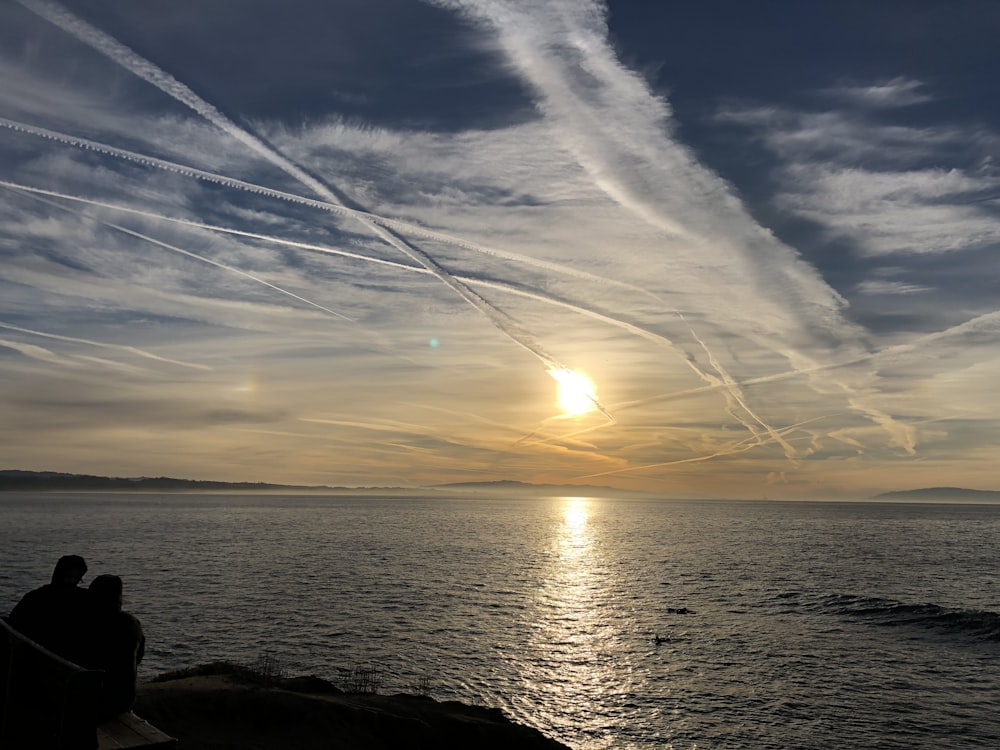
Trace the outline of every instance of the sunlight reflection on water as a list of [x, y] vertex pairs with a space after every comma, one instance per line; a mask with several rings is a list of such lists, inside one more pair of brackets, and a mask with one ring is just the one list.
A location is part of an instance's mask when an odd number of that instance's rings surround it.
[[[609, 565], [596, 541], [590, 522], [593, 500], [580, 497], [568, 497], [561, 500], [561, 523], [552, 524], [547, 561], [540, 573], [539, 585], [530, 610], [526, 614], [531, 634], [523, 659], [517, 664], [527, 692], [534, 696], [530, 705], [519, 705], [517, 718], [535, 725], [565, 728], [572, 723], [576, 732], [586, 732], [592, 739], [591, 747], [611, 747], [615, 740], [598, 711], [591, 709], [611, 696], [628, 692], [631, 665], [621, 658], [622, 654], [612, 657], [613, 645], [629, 635], [620, 631], [627, 621], [617, 616], [612, 604], [621, 585], [609, 575]], [[568, 717], [561, 707], [575, 706], [574, 716]]]

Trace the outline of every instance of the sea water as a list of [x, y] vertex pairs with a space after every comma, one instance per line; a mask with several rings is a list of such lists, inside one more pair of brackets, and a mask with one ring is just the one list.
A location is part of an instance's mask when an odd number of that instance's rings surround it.
[[125, 578], [126, 607], [141, 619], [149, 642], [140, 677], [223, 658], [251, 664], [264, 655], [292, 673], [310, 673], [333, 679], [356, 667], [373, 670], [383, 692], [423, 690], [435, 697], [493, 706], [578, 750], [605, 748], [1000, 748], [1000, 505], [967, 505], [619, 500], [578, 497], [539, 497], [529, 499], [234, 495], [15, 493], [0, 493], [0, 611], [8, 611], [25, 591], [47, 581], [57, 557], [82, 553], [90, 564], [89, 576], [113, 572]]

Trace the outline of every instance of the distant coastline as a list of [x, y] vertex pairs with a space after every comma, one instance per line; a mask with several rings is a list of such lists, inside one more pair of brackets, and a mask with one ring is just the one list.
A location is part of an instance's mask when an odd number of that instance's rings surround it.
[[[233, 482], [162, 477], [110, 477], [47, 471], [0, 470], [0, 491], [77, 492], [241, 493], [338, 494], [381, 496], [414, 496], [425, 497], [453, 493], [516, 497], [567, 496], [622, 498], [668, 498], [668, 494], [626, 490], [604, 486], [539, 484], [508, 480], [448, 483], [423, 486], [363, 486], [299, 485], [258, 482]], [[1000, 502], [1000, 491], [949, 487], [930, 487], [884, 492], [859, 500], [863, 501], [962, 502]]]
[[1000, 501], [1000, 491], [981, 490], [953, 487], [932, 487], [886, 492], [873, 496], [872, 500], [905, 500], [928, 501]]
[[257, 482], [231, 482], [160, 477], [146, 477], [124, 478], [66, 473], [17, 470], [0, 470], [0, 491], [127, 492], [217, 492], [314, 493], [396, 495], [424, 495], [457, 492], [484, 492], [507, 495], [553, 494], [619, 497], [650, 497], [648, 493], [585, 485], [555, 485], [535, 484], [504, 480], [500, 481], [452, 483], [419, 487], [358, 487], [315, 485], [292, 485]]
[[80, 491], [190, 491], [194, 490], [209, 491], [329, 491], [349, 488], [315, 487], [247, 482], [229, 482], [194, 480], [160, 477], [121, 478], [53, 472], [40, 472], [16, 470], [0, 470], [0, 490], [40, 491], [47, 490]]

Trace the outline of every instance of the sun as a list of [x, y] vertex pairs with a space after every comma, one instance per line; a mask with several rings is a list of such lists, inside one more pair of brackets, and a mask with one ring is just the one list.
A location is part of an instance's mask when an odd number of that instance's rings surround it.
[[597, 409], [597, 400], [594, 386], [591, 380], [581, 373], [567, 369], [552, 369], [548, 372], [558, 384], [558, 404], [565, 414], [569, 416], [581, 415]]

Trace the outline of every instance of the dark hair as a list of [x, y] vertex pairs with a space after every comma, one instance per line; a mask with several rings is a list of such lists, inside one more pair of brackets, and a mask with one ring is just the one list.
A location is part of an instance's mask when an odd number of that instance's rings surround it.
[[79, 579], [87, 572], [87, 565], [83, 557], [76, 555], [67, 555], [62, 557], [58, 560], [53, 572], [52, 579], [52, 583], [57, 584], [61, 582], [63, 578], [73, 573], [79, 573]]
[[108, 574], [97, 575], [90, 584], [88, 588], [95, 605], [102, 609], [116, 610], [120, 608], [123, 585], [122, 580], [119, 576]]

